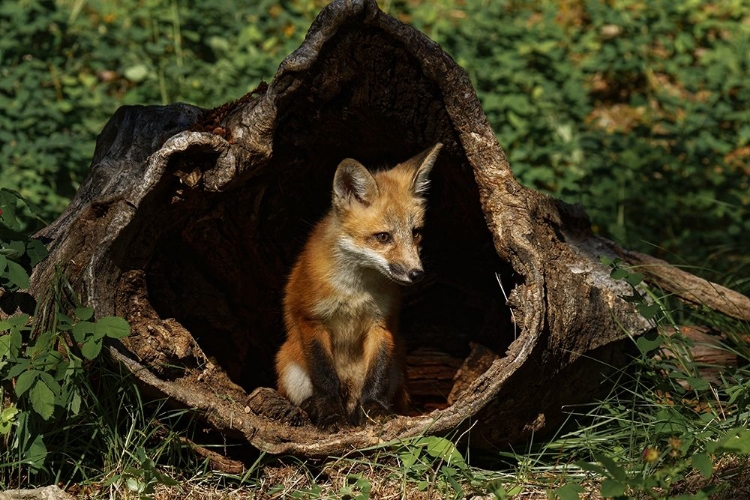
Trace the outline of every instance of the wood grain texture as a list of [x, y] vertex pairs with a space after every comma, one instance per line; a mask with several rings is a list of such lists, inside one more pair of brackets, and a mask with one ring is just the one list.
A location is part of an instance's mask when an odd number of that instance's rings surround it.
[[[39, 297], [60, 266], [84, 300], [101, 315], [122, 314], [131, 324], [133, 334], [108, 352], [137, 378], [148, 395], [167, 397], [173, 404], [197, 409], [208, 424], [225, 435], [271, 453], [324, 456], [422, 435], [440, 434], [471, 427], [471, 446], [497, 448], [553, 428], [563, 419], [563, 406], [592, 400], [600, 392], [605, 372], [626, 362], [622, 340], [652, 328], [623, 298], [628, 287], [612, 280], [600, 256], [616, 257], [621, 250], [592, 235], [585, 211], [521, 186], [515, 179], [465, 72], [428, 37], [380, 11], [374, 0], [336, 0], [322, 11], [299, 49], [287, 57], [270, 85], [213, 112], [182, 104], [161, 107], [130, 106], [117, 110], [99, 137], [90, 173], [65, 214], [37, 235], [49, 244], [50, 257], [33, 272], [31, 292]], [[352, 157], [368, 165], [401, 162], [438, 141], [445, 145], [432, 176], [424, 238], [425, 281], [406, 291], [400, 325], [410, 353], [423, 353], [412, 365], [413, 399], [437, 397], [431, 409], [333, 433], [321, 432], [274, 390], [273, 357], [283, 339], [281, 296], [287, 274], [311, 227], [327, 211], [334, 171], [341, 158]], [[495, 354], [473, 372], [472, 344]], [[468, 358], [455, 386], [445, 378]]]

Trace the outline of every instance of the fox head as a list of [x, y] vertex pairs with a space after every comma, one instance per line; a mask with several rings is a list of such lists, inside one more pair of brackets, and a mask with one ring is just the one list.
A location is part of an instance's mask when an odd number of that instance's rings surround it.
[[408, 284], [420, 281], [424, 274], [419, 254], [426, 204], [425, 196], [429, 183], [428, 176], [443, 145], [439, 143], [410, 159], [388, 170], [371, 173], [358, 161], [346, 158], [338, 165], [333, 184], [333, 209], [341, 231], [337, 238], [337, 250], [347, 261], [361, 266], [375, 269], [391, 280], [400, 284]]

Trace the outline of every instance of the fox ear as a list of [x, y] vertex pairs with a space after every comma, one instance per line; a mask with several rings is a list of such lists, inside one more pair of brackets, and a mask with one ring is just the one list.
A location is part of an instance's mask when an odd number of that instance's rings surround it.
[[444, 144], [436, 143], [434, 146], [420, 153], [406, 162], [409, 165], [414, 169], [411, 188], [414, 195], [422, 195], [426, 194], [429, 184], [429, 175], [434, 165], [440, 151]]
[[333, 189], [333, 201], [335, 206], [339, 207], [347, 203], [350, 197], [365, 206], [369, 206], [377, 195], [378, 191], [377, 185], [373, 177], [370, 173], [362, 164], [355, 160], [349, 158], [343, 160], [339, 165], [334, 176]]

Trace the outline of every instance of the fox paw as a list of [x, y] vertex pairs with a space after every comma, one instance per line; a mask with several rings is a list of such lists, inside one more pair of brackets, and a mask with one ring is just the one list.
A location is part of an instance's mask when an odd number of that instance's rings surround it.
[[311, 421], [320, 429], [333, 432], [340, 430], [346, 426], [347, 422], [342, 403], [332, 398], [326, 398], [313, 396], [302, 402], [300, 408], [309, 416]]
[[384, 405], [376, 401], [369, 401], [361, 405], [361, 420], [365, 422], [370, 421], [374, 421], [378, 423], [383, 423], [389, 420], [395, 416], [394, 412]]

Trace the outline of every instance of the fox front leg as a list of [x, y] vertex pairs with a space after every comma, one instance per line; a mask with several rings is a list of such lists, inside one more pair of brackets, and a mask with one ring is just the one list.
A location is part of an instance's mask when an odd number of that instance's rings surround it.
[[392, 334], [385, 329], [379, 329], [375, 332], [370, 332], [370, 341], [365, 344], [366, 357], [368, 361], [367, 373], [360, 398], [360, 409], [355, 419], [359, 424], [366, 417], [377, 419], [381, 419], [392, 414], [396, 411], [404, 411], [407, 398], [403, 380], [402, 366], [398, 357]]
[[317, 426], [326, 429], [336, 429], [346, 424], [347, 420], [342, 393], [342, 387], [329, 351], [317, 340], [313, 340], [308, 347], [306, 355], [312, 389], [312, 395], [303, 401], [300, 406]]
[[317, 426], [330, 429], [338, 427], [346, 422], [346, 412], [344, 408], [341, 383], [335, 369], [330, 350], [326, 348], [326, 331], [311, 324], [300, 322], [278, 352], [276, 360], [279, 392], [293, 403], [303, 409]]

